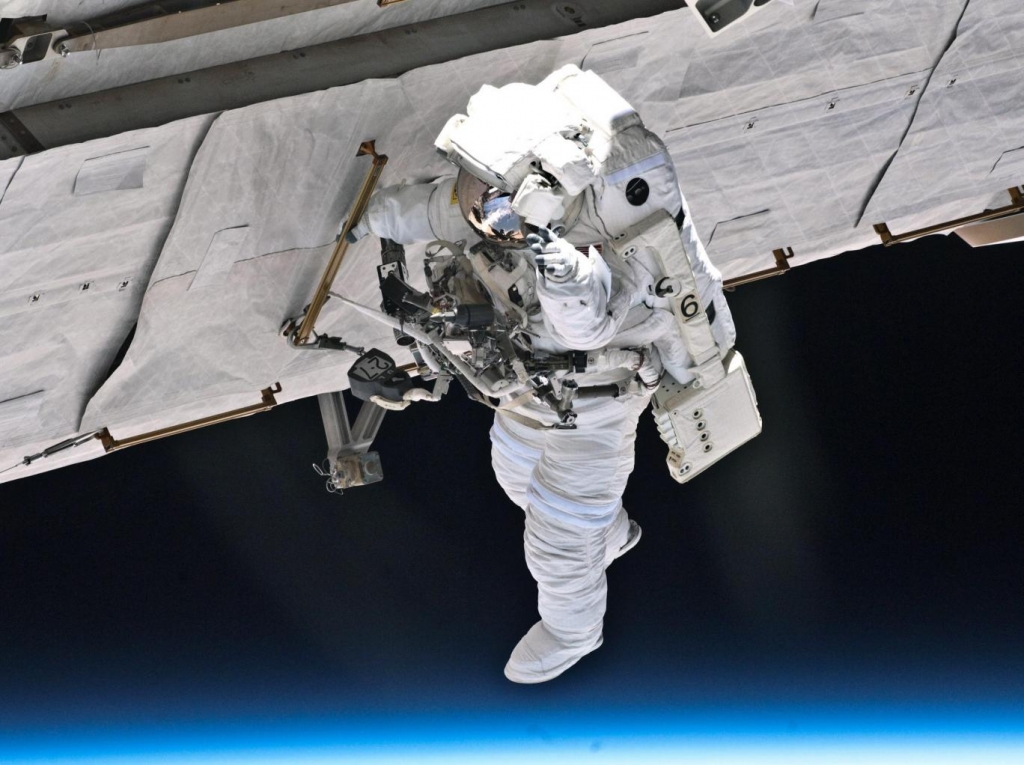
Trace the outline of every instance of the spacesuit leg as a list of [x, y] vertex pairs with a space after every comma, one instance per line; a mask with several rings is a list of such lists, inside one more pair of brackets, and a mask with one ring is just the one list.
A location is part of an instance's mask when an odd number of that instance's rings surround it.
[[[530, 428], [497, 412], [490, 433], [492, 467], [499, 484], [512, 502], [526, 512], [528, 506], [527, 493], [534, 470], [553, 431]], [[612, 559], [620, 554], [622, 529], [626, 529], [628, 536], [630, 520], [623, 509], [615, 521], [606, 528], [607, 544], [614, 554]], [[629, 462], [621, 479], [624, 485], [633, 462]]]
[[514, 682], [535, 683], [554, 678], [601, 645], [607, 590], [605, 571], [627, 542], [631, 524], [620, 500], [633, 465], [636, 422], [648, 401], [647, 395], [623, 400], [605, 400], [579, 412], [576, 431], [546, 431], [544, 447], [526, 491], [524, 547], [527, 564], [538, 585], [538, 608], [541, 618], [514, 649], [504, 672]]
[[531, 477], [543, 450], [546, 431], [533, 429], [519, 423], [497, 412], [490, 433], [490, 438], [492, 443], [491, 460], [496, 479], [512, 502], [525, 511], [528, 505], [526, 496]]

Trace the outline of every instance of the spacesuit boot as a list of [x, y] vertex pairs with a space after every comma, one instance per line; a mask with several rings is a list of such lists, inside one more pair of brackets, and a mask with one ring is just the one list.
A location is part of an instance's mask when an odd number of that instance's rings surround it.
[[599, 648], [604, 640], [600, 632], [594, 640], [578, 643], [564, 637], [557, 636], [547, 628], [542, 620], [536, 623], [519, 642], [513, 651], [504, 671], [506, 677], [513, 682], [524, 684], [536, 684], [556, 678], [586, 655]]
[[504, 670], [506, 677], [514, 682], [528, 684], [544, 682], [555, 678], [602, 645], [602, 631], [607, 589], [604, 571], [612, 562], [635, 546], [641, 535], [640, 528], [620, 506], [612, 522], [604, 527], [584, 530], [569, 525], [528, 507], [526, 511], [526, 531], [524, 538], [528, 565], [538, 584], [538, 609], [542, 617], [516, 645]]

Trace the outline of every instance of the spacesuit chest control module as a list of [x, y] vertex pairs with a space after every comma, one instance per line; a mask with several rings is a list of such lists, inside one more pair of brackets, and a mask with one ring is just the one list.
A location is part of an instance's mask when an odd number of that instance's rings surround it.
[[381, 309], [351, 305], [394, 328], [400, 343], [412, 346], [423, 378], [437, 380], [432, 392], [413, 385], [384, 353], [374, 350], [361, 357], [350, 373], [352, 393], [392, 409], [416, 400], [437, 399], [453, 378], [461, 382], [471, 396], [527, 428], [574, 429], [578, 414], [602, 399], [652, 395], [658, 430], [669, 447], [668, 466], [673, 479], [684, 483], [761, 431], [755, 395], [741, 355], [733, 349], [735, 332], [718, 271], [709, 260], [693, 226], [665, 144], [645, 127], [636, 111], [598, 76], [567, 65], [536, 85], [484, 86], [469, 102], [467, 114], [452, 116], [436, 140], [436, 146], [458, 169], [458, 176], [432, 185], [391, 187], [375, 194], [353, 234], [377, 233], [389, 248], [430, 239], [423, 264], [425, 285], [414, 286], [403, 258], [388, 258], [378, 269], [382, 298]]

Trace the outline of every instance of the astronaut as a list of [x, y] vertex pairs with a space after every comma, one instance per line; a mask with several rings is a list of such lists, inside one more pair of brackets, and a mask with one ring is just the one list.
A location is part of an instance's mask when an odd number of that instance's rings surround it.
[[[470, 99], [466, 114], [451, 118], [435, 145], [459, 168], [457, 176], [429, 184], [391, 187], [376, 193], [354, 233], [357, 238], [370, 233], [405, 244], [435, 240], [485, 240], [502, 248], [523, 266], [511, 273], [472, 255], [474, 270], [496, 306], [520, 323], [535, 356], [581, 353], [588, 363], [558, 379], [562, 402], [571, 397], [571, 412], [538, 395], [503, 396], [490, 433], [494, 473], [509, 498], [525, 512], [525, 562], [537, 583], [539, 619], [513, 650], [504, 672], [515, 683], [550, 681], [601, 645], [607, 591], [606, 568], [639, 541], [641, 530], [622, 507], [622, 495], [633, 467], [636, 424], [664, 374], [683, 384], [702, 378], [734, 343], [735, 331], [719, 273], [708, 258], [692, 224], [665, 144], [645, 127], [636, 111], [595, 74], [569, 65], [535, 85], [485, 86]], [[686, 296], [671, 274], [683, 268], [698, 294]], [[698, 322], [700, 333], [680, 331], [683, 321]]]

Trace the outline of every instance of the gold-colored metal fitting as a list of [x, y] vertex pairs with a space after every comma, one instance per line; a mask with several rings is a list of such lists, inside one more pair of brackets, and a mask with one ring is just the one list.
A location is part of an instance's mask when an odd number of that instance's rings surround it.
[[966, 225], [993, 220], [1024, 212], [1024, 192], [1021, 187], [1014, 187], [1007, 190], [1011, 200], [1010, 205], [992, 210], [984, 211], [975, 215], [965, 217], [900, 234], [892, 234], [886, 223], [875, 224], [873, 227], [885, 247], [900, 243], [909, 241], [930, 235], [946, 232]]
[[267, 411], [278, 405], [274, 394], [282, 390], [280, 383], [262, 390], [260, 403], [213, 415], [119, 440], [114, 438], [105, 427], [94, 436], [100, 440], [106, 453], [153, 441], [205, 427]]
[[763, 270], [724, 281], [723, 285], [724, 289], [732, 290], [736, 287], [783, 274], [791, 268], [788, 260], [794, 256], [793, 249], [790, 247], [772, 250], [777, 265], [773, 268]]
[[364, 214], [388, 158], [376, 151], [374, 140], [361, 142], [356, 156], [373, 156], [373, 164], [358, 194], [345, 224], [307, 310], [294, 334], [293, 341], [295, 345], [303, 345], [307, 343], [313, 331], [317, 318], [328, 298], [328, 294], [342, 264], [349, 245], [348, 236], [352, 229], [357, 225]]

